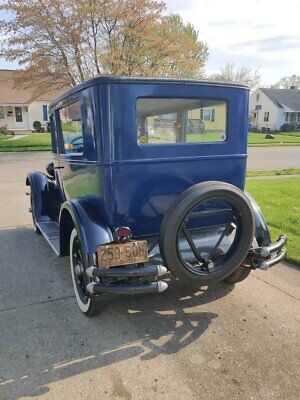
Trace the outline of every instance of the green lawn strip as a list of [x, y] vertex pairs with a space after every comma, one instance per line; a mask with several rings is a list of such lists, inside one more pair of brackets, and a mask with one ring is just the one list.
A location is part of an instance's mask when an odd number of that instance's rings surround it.
[[51, 146], [36, 146], [18, 147], [3, 147], [3, 149], [0, 145], [0, 153], [3, 152], [20, 152], [39, 151], [51, 151]]
[[3, 138], [0, 142], [0, 152], [9, 151], [21, 151], [44, 150], [51, 150], [51, 141], [50, 134], [34, 134], [12, 140], [8, 139], [4, 140]]
[[296, 136], [278, 135], [272, 135], [275, 137], [272, 139], [265, 139], [265, 134], [257, 133], [249, 133], [248, 138], [248, 142], [249, 146], [256, 145], [287, 145], [285, 144], [294, 145], [300, 145], [300, 137]]
[[280, 143], [276, 142], [272, 143], [266, 142], [268, 143], [259, 143], [261, 144], [256, 143], [248, 144], [248, 147], [281, 147], [296, 146], [300, 146], [300, 142], [298, 143]]
[[280, 132], [275, 134], [285, 136], [291, 136], [300, 137], [300, 132]]
[[278, 170], [263, 170], [251, 171], [247, 171], [247, 177], [266, 176], [272, 176], [291, 175], [300, 175], [300, 169], [282, 169]]
[[288, 251], [287, 260], [300, 265], [300, 177], [293, 177], [288, 179], [281, 178], [275, 179], [256, 179], [248, 180], [246, 184], [246, 189], [255, 199], [261, 208], [269, 226], [273, 241], [277, 240], [279, 234], [286, 234], [288, 237]]
[[2, 140], [6, 140], [10, 139], [14, 137], [13, 135], [1, 135], [0, 133], [0, 142]]

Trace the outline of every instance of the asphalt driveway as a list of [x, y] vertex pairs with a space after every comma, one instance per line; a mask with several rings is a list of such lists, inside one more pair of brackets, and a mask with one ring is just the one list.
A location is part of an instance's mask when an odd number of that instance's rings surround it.
[[267, 272], [255, 271], [246, 281], [235, 286], [220, 285], [190, 293], [173, 280], [168, 290], [160, 295], [118, 298], [106, 305], [102, 315], [89, 319], [79, 312], [75, 303], [67, 258], [57, 258], [43, 238], [32, 231], [24, 181], [27, 170], [44, 168], [46, 154], [0, 155], [0, 340], [0, 399], [51, 399], [55, 400], [100, 399], [201, 399], [298, 400], [300, 391], [299, 375], [300, 341], [299, 316], [300, 278], [299, 269], [283, 264]]

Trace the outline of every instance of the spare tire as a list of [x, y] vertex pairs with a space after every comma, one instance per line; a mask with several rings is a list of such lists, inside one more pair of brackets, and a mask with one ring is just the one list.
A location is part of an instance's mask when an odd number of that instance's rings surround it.
[[164, 263], [177, 278], [188, 286], [199, 286], [224, 280], [232, 274], [244, 261], [252, 245], [254, 234], [254, 217], [251, 204], [244, 192], [232, 185], [224, 182], [210, 181], [194, 185], [179, 195], [167, 211], [162, 221], [160, 235], [160, 250]]

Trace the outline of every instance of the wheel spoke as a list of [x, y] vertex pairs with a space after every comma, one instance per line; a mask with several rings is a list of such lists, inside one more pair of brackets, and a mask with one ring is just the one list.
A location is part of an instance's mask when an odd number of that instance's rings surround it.
[[228, 223], [227, 223], [225, 227], [216, 244], [210, 253], [208, 257], [208, 259], [212, 259], [216, 254], [217, 250], [219, 247], [224, 238], [230, 231], [232, 227], [232, 217]]
[[195, 244], [188, 230], [185, 225], [184, 223], [182, 226], [182, 230], [191, 249], [195, 257], [198, 261], [202, 262], [204, 261], [202, 257], [201, 258], [201, 253], [200, 253], [195, 245]]

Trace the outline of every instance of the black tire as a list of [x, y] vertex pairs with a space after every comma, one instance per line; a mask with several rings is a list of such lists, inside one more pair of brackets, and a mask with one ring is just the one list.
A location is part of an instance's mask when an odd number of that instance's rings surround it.
[[230, 275], [225, 279], [224, 280], [225, 283], [232, 284], [238, 283], [246, 279], [249, 275], [251, 271], [251, 269], [250, 267], [240, 266]]
[[[82, 247], [79, 236], [76, 229], [74, 228], [71, 233], [70, 238], [70, 264], [73, 286], [78, 307], [85, 315], [90, 317], [97, 315], [102, 311], [104, 304], [103, 299], [96, 298], [90, 295], [85, 289], [86, 284], [88, 283], [88, 279], [84, 271], [89, 267], [86, 264], [85, 257], [83, 256], [83, 252]], [[79, 278], [79, 274], [75, 272], [77, 267], [81, 271], [82, 279]], [[82, 256], [75, 256], [76, 251]]]
[[[242, 263], [245, 259], [252, 244], [254, 235], [254, 217], [251, 205], [247, 197], [241, 190], [234, 186], [223, 182], [210, 181], [194, 185], [178, 196], [165, 215], [162, 222], [160, 236], [160, 251], [165, 264], [178, 279], [187, 286], [200, 286], [224, 280], [232, 274]], [[239, 236], [236, 240], [234, 249], [225, 260], [221, 267], [209, 273], [195, 273], [188, 269], [184, 264], [178, 249], [177, 243], [181, 227], [190, 211], [203, 202], [217, 198], [225, 199], [238, 211], [239, 219], [242, 225], [239, 229]]]
[[34, 198], [33, 191], [31, 187], [30, 196], [30, 200], [31, 210], [33, 225], [33, 229], [35, 233], [40, 235], [41, 234], [40, 230], [37, 225], [36, 222], [36, 210]]

